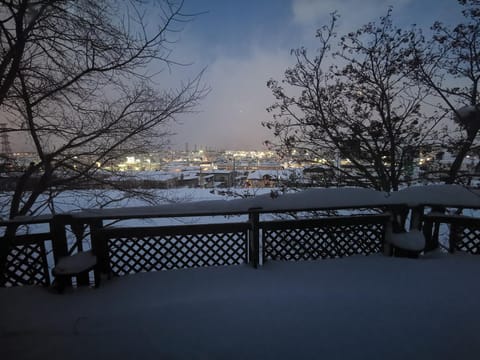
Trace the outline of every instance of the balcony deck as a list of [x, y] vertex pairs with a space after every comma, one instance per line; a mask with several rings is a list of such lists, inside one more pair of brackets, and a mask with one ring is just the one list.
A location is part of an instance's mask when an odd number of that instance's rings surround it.
[[477, 359], [480, 352], [480, 319], [478, 275], [480, 271], [480, 257], [457, 253], [450, 255], [410, 259], [395, 258], [378, 255], [298, 262], [269, 262], [257, 269], [244, 265], [142, 273], [115, 278], [104, 282], [99, 289], [84, 288], [68, 289], [63, 296], [41, 287], [0, 288], [0, 353], [2, 359], [275, 359]]

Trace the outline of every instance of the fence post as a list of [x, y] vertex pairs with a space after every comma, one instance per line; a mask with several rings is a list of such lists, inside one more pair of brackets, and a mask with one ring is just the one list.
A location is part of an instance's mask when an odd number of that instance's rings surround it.
[[249, 237], [250, 260], [255, 269], [258, 267], [260, 257], [259, 240], [259, 212], [257, 211], [262, 208], [248, 208], [249, 214], [249, 220], [250, 224]]
[[[434, 228], [432, 238], [432, 250], [436, 249], [439, 247], [440, 227], [441, 223], [439, 222], [435, 222], [434, 224]], [[445, 211], [447, 210], [443, 207], [439, 207], [441, 208], [432, 208], [432, 211], [437, 211], [443, 213], [447, 212]]]
[[102, 234], [101, 231], [103, 228], [103, 222], [100, 218], [89, 222], [91, 238], [92, 245], [92, 249], [94, 253], [97, 257], [99, 272], [110, 275], [111, 271], [110, 269], [108, 249], [108, 245], [107, 241]]
[[[434, 250], [439, 247], [439, 235], [440, 221], [435, 221], [431, 218], [427, 216], [424, 222], [423, 231], [425, 238], [426, 243], [425, 250], [426, 252]], [[432, 207], [431, 213], [444, 213], [445, 209], [444, 208]]]
[[[76, 242], [77, 248], [77, 252], [79, 253], [83, 251], [83, 243], [82, 243], [84, 236], [84, 224], [80, 221], [76, 220], [72, 217], [70, 225], [71, 227], [72, 233], [74, 234]], [[78, 285], [82, 285], [87, 286], [90, 284], [89, 275], [88, 273], [82, 273], [76, 276]]]
[[422, 206], [412, 207], [411, 213], [410, 230], [420, 230], [422, 226], [422, 219], [424, 211], [424, 207]]
[[54, 259], [55, 264], [57, 264], [59, 259], [68, 255], [68, 248], [66, 232], [66, 225], [71, 221], [71, 216], [64, 214], [60, 214], [58, 215], [54, 215], [50, 225], [52, 236], [53, 253]]
[[[59, 215], [54, 215], [50, 223], [50, 229], [52, 236], [53, 254], [55, 267], [57, 265], [59, 260], [63, 257], [68, 256], [68, 248], [66, 232], [66, 226], [71, 220], [71, 216], [66, 214], [57, 214]], [[72, 286], [71, 278], [66, 279], [66, 286]]]
[[383, 254], [386, 256], [392, 256], [393, 252], [392, 246], [391, 243], [392, 243], [394, 214], [390, 211], [385, 212], [388, 216], [384, 224], [383, 249]]
[[0, 287], [4, 287], [7, 280], [7, 263], [8, 255], [11, 249], [15, 242], [14, 237], [15, 239], [16, 232], [18, 225], [11, 223], [7, 221], [5, 226], [6, 228], [3, 237], [0, 237]]
[[450, 225], [449, 244], [449, 248], [448, 250], [450, 253], [454, 253], [458, 242], [459, 242], [461, 234], [462, 229], [454, 220]]

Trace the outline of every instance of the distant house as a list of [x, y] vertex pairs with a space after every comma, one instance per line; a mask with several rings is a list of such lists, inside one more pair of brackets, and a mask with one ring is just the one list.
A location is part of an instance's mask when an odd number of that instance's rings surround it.
[[199, 175], [199, 186], [203, 188], [213, 188], [214, 186], [214, 175], [209, 173], [203, 173], [203, 172], [197, 175]]
[[141, 172], [144, 174], [143, 179], [143, 186], [146, 188], [157, 188], [164, 189], [171, 188], [175, 187], [176, 183], [176, 175], [174, 174], [157, 171], [148, 171], [150, 172], [144, 171], [146, 172]]
[[177, 186], [179, 187], [183, 187], [194, 188], [199, 187], [200, 179], [196, 172], [190, 172], [186, 171], [181, 173], [179, 178], [177, 178]]
[[258, 188], [267, 187], [271, 187], [275, 180], [275, 176], [270, 173], [270, 171], [262, 170], [258, 170], [250, 173], [247, 177], [246, 182], [246, 186], [249, 187]]
[[235, 186], [238, 187], [243, 187], [245, 184], [247, 180], [247, 175], [241, 174], [243, 175], [237, 175], [235, 178]]
[[134, 188], [154, 189], [156, 188], [161, 189], [174, 188], [176, 185], [176, 181], [177, 175], [172, 173], [157, 171], [124, 171], [121, 175], [109, 177], [108, 182], [113, 183], [117, 182], [127, 187]]
[[260, 187], [276, 187], [284, 185], [291, 181], [293, 177], [298, 176], [294, 170], [257, 170], [250, 173], [247, 178], [244, 186], [257, 188]]
[[231, 187], [235, 185], [236, 172], [232, 170], [212, 170], [214, 171], [202, 172], [199, 176], [204, 179], [208, 179], [208, 181], [204, 182], [205, 186], [203, 187]]

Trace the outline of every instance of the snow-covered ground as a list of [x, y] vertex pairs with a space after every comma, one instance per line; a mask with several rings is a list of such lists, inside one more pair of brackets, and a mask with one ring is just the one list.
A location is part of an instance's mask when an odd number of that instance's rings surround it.
[[105, 208], [117, 208], [146, 206], [214, 200], [229, 200], [244, 197], [251, 197], [262, 194], [268, 193], [272, 190], [268, 188], [247, 189], [243, 188], [219, 189], [183, 188], [177, 188], [175, 189], [162, 189], [146, 190], [152, 197], [150, 202], [139, 196], [131, 197], [125, 197], [124, 193], [116, 190], [88, 190], [64, 191], [55, 198], [55, 209], [57, 213], [75, 211], [80, 209], [99, 208], [100, 199], [106, 200], [108, 199], [113, 200]]
[[478, 275], [480, 271], [480, 258], [470, 255], [457, 254], [415, 259], [388, 258], [380, 255], [308, 262], [270, 262], [256, 270], [247, 266], [238, 266], [181, 270], [138, 274], [104, 281], [99, 289], [86, 288], [68, 291], [60, 295], [42, 288], [28, 287], [0, 289], [0, 353], [3, 360], [18, 359], [245, 359], [478, 359], [480, 323]]
[[[380, 255], [308, 262], [269, 262], [257, 270], [246, 265], [240, 266], [179, 270], [137, 274], [104, 281], [99, 289], [77, 289], [60, 295], [42, 288], [28, 287], [0, 289], [0, 359], [86, 359], [91, 358], [114, 359], [337, 359], [477, 359], [480, 352], [480, 323], [478, 275], [480, 271], [480, 257], [458, 254], [453, 255], [437, 254], [415, 260], [384, 257]], [[261, 207], [270, 212], [278, 208], [307, 209], [323, 204], [326, 208], [386, 201], [383, 194], [371, 194], [366, 190], [342, 190], [343, 197], [333, 190], [313, 190], [296, 195], [265, 196], [239, 203], [229, 194], [223, 195], [193, 189], [191, 199], [205, 201], [190, 205], [200, 213], [211, 206], [219, 209]], [[429, 203], [444, 201], [454, 203], [461, 198], [442, 192], [431, 195], [410, 191], [408, 203], [414, 204], [428, 195]], [[183, 210], [191, 207], [182, 200], [167, 210]], [[73, 198], [64, 197], [64, 211], [73, 210]], [[472, 192], [464, 201], [477, 205], [480, 200]], [[122, 206], [138, 206], [145, 205], [134, 200]], [[233, 202], [207, 202], [216, 198]], [[220, 216], [222, 223], [231, 218]]]

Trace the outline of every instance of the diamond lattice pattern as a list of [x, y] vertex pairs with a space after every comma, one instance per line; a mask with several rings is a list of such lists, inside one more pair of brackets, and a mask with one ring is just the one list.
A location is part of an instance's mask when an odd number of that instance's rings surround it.
[[7, 257], [6, 270], [6, 279], [5, 286], [36, 285], [41, 285], [48, 286], [50, 282], [48, 271], [48, 266], [45, 254], [45, 248], [43, 243], [33, 243], [35, 244], [18, 245], [11, 248]]
[[335, 258], [357, 254], [369, 254], [378, 252], [382, 250], [383, 225], [379, 224], [368, 224], [360, 225], [344, 225], [317, 227], [264, 230], [263, 235], [264, 250], [266, 259], [279, 260], [307, 260], [331, 258]]
[[459, 241], [456, 244], [456, 250], [468, 252], [472, 254], [480, 254], [480, 226], [465, 226], [460, 228], [460, 232], [461, 236]]
[[109, 253], [111, 269], [115, 275], [122, 275], [139, 272], [165, 270], [185, 268], [242, 264], [246, 261], [246, 235], [243, 231], [236, 233], [197, 234], [181, 235], [167, 235], [132, 238], [117, 238], [109, 239]]

